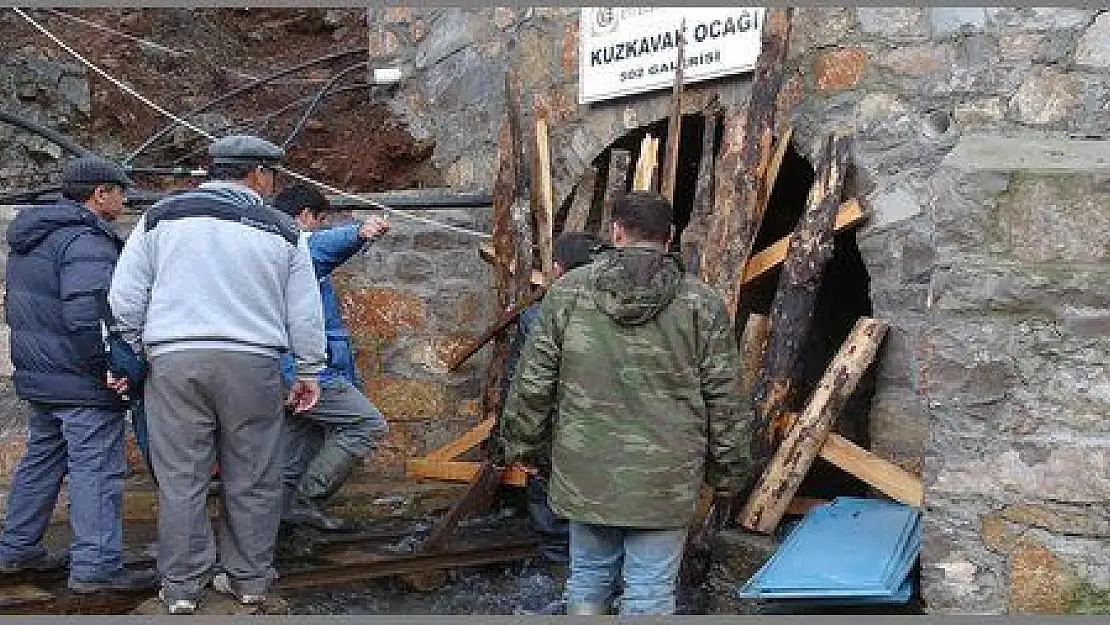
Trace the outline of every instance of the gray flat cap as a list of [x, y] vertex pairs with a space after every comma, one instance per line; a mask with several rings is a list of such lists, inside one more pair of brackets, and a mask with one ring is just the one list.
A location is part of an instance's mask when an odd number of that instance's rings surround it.
[[215, 163], [279, 163], [284, 155], [283, 149], [267, 140], [252, 135], [233, 135], [218, 139], [209, 146], [209, 154]]
[[129, 179], [123, 169], [114, 163], [106, 159], [98, 157], [79, 157], [69, 161], [63, 166], [61, 179], [63, 184], [114, 184], [123, 187], [132, 186], [133, 182]]

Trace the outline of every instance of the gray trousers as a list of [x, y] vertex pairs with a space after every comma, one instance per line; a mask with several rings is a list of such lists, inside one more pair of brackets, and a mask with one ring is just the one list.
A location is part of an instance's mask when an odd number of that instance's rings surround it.
[[285, 457], [283, 471], [283, 483], [290, 488], [295, 488], [313, 459], [325, 445], [340, 447], [353, 456], [362, 457], [371, 451], [375, 442], [386, 435], [388, 427], [382, 414], [365, 395], [345, 379], [336, 379], [321, 388], [321, 396], [315, 408], [308, 412], [287, 416], [285, 420]]
[[[225, 350], [192, 349], [153, 357], [145, 392], [152, 463], [159, 483], [158, 566], [166, 599], [196, 599], [219, 563], [240, 593], [264, 594], [275, 575], [272, 564], [281, 504], [281, 432], [282, 388], [278, 358]], [[218, 452], [221, 471], [218, 554], [206, 508], [210, 470]]]

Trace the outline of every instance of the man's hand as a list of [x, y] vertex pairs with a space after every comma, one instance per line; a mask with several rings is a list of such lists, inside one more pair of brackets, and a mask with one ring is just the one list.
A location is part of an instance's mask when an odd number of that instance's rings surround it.
[[110, 372], [106, 374], [106, 385], [125, 399], [127, 398], [128, 386], [128, 380], [126, 377], [118, 378], [114, 377]]
[[386, 218], [378, 216], [374, 216], [366, 219], [361, 226], [359, 230], [359, 235], [365, 239], [369, 239], [389, 231], [390, 229], [390, 223]]
[[294, 413], [298, 413], [305, 412], [314, 408], [320, 397], [320, 388], [318, 380], [314, 378], [298, 378], [294, 383], [286, 399], [286, 405], [292, 407]]

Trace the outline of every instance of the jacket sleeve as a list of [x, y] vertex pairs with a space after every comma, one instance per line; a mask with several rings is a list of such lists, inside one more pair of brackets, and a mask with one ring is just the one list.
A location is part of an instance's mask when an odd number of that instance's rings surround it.
[[105, 354], [100, 327], [100, 320], [107, 320], [108, 311], [102, 304], [104, 295], [110, 287], [116, 258], [116, 248], [105, 237], [90, 231], [76, 236], [62, 251], [59, 264], [59, 280], [63, 322], [78, 348], [84, 361], [89, 364], [104, 363]]
[[507, 462], [523, 462], [535, 465], [544, 464], [550, 440], [551, 420], [556, 400], [563, 332], [563, 302], [568, 295], [554, 286], [545, 297], [522, 350], [501, 424], [502, 444]]
[[308, 244], [317, 277], [323, 277], [329, 275], [336, 268], [341, 265], [360, 250], [368, 242], [359, 235], [359, 224], [355, 223], [313, 232], [308, 236]]
[[747, 486], [752, 476], [751, 439], [751, 423], [750, 406], [742, 405], [738, 385], [739, 356], [732, 326], [728, 320], [726, 309], [720, 299], [713, 296], [712, 305], [706, 312], [708, 323], [702, 331], [699, 364], [703, 400], [707, 410], [708, 455], [705, 480], [719, 490], [742, 492]]
[[306, 236], [301, 236], [295, 249], [291, 255], [287, 286], [285, 291], [286, 303], [286, 322], [291, 351], [294, 356], [298, 378], [316, 376], [324, 370], [326, 361], [326, 343], [321, 299]]
[[138, 220], [124, 246], [111, 279], [109, 298], [112, 313], [115, 318], [116, 329], [125, 342], [137, 352], [141, 351], [142, 336], [153, 284], [155, 260], [145, 226], [145, 215]]

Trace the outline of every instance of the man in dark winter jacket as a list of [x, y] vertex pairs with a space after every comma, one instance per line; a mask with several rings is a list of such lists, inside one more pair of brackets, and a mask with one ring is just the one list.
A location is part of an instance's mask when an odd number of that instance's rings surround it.
[[[389, 223], [382, 217], [371, 217], [364, 221], [328, 227], [328, 213], [333, 210], [327, 199], [315, 188], [300, 183], [284, 189], [274, 200], [274, 206], [297, 221], [307, 240], [321, 297], [327, 341], [327, 367], [321, 375], [321, 397], [314, 409], [286, 418], [286, 448], [283, 471], [285, 498], [281, 520], [290, 525], [308, 525], [328, 532], [343, 528], [342, 520], [327, 514], [323, 507], [324, 502], [341, 487], [355, 465], [371, 452], [376, 441], [385, 436], [388, 428], [382, 415], [362, 392], [348, 333], [341, 318], [338, 302], [331, 279], [331, 273], [360, 250], [372, 239], [389, 230]], [[282, 361], [284, 383], [289, 385], [295, 376], [293, 355], [285, 355]]]
[[666, 251], [672, 234], [672, 208], [667, 200], [655, 193], [633, 191], [614, 202], [612, 235], [615, 248], [599, 253], [590, 264], [570, 272], [551, 285], [520, 360], [502, 423], [506, 461], [534, 465], [550, 457], [549, 504], [554, 512], [570, 520], [571, 569], [567, 589], [568, 614], [604, 614], [621, 575], [623, 579], [621, 614], [674, 614], [675, 588], [684, 543], [703, 480], [726, 493], [741, 489], [751, 473], [749, 417], [741, 411], [736, 387], [737, 353], [733, 332], [722, 300], [697, 279], [686, 275], [676, 254]]
[[65, 557], [51, 556], [40, 546], [65, 474], [69, 474], [70, 520], [74, 536], [69, 555], [69, 587], [78, 592], [152, 587], [156, 581], [152, 571], [133, 574], [122, 567], [122, 501], [125, 467], [123, 385], [110, 378], [100, 325], [108, 322], [104, 299], [123, 242], [109, 224], [121, 214], [129, 181], [120, 168], [104, 159], [89, 157], [67, 162], [62, 175], [63, 199], [52, 206], [22, 209], [7, 232], [11, 252], [7, 264], [6, 319], [11, 329], [11, 348], [16, 394], [33, 406], [26, 452], [17, 469], [9, 495], [4, 529], [0, 539], [0, 571], [55, 569], [65, 565]]

